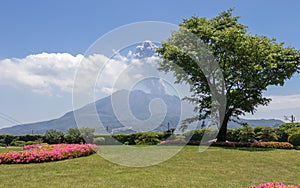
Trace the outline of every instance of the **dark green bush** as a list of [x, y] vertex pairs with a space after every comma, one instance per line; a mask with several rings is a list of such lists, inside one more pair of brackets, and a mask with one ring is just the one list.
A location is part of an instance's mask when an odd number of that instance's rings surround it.
[[43, 135], [35, 135], [29, 134], [31, 135], [27, 135], [17, 136], [16, 140], [18, 140], [26, 142], [31, 141], [35, 141], [43, 139]]
[[71, 144], [78, 144], [83, 142], [83, 138], [79, 129], [75, 128], [70, 128], [67, 133], [64, 137], [65, 138], [65, 142]]
[[288, 140], [288, 138], [291, 134], [292, 133], [291, 130], [296, 128], [300, 128], [300, 123], [285, 123], [279, 126], [279, 127], [275, 129], [278, 139], [278, 141], [283, 142], [287, 142]]
[[227, 138], [225, 138], [229, 141], [235, 142], [239, 142], [240, 140], [240, 135], [239, 137], [241, 130], [241, 128], [236, 128], [234, 129], [228, 129], [227, 132]]
[[49, 144], [56, 144], [63, 143], [64, 141], [64, 133], [60, 131], [58, 131], [51, 129], [52, 130], [47, 130], [43, 138], [44, 141]]
[[241, 130], [240, 135], [239, 133], [239, 137], [240, 141], [244, 142], [248, 142], [252, 140], [253, 138], [254, 140], [255, 134], [252, 127], [248, 126], [244, 126]]
[[300, 133], [299, 132], [294, 134], [293, 133], [290, 137], [289, 135], [288, 141], [295, 146], [300, 146]]
[[254, 128], [255, 138], [256, 140], [261, 141], [267, 142], [267, 141], [271, 142], [269, 141], [277, 141], [278, 137], [274, 129], [270, 127], [267, 127], [259, 126]]
[[[208, 128], [204, 128], [199, 130], [190, 131], [184, 134], [185, 136], [186, 141], [189, 141], [189, 143], [194, 144], [192, 143], [205, 142], [216, 138], [217, 134], [217, 130], [215, 130]], [[205, 139], [205, 141], [203, 140], [201, 139]]]
[[135, 137], [134, 141], [136, 145], [155, 145], [159, 143], [160, 142], [163, 135], [162, 133], [152, 132], [142, 132], [140, 133], [136, 133], [131, 136], [134, 136]]

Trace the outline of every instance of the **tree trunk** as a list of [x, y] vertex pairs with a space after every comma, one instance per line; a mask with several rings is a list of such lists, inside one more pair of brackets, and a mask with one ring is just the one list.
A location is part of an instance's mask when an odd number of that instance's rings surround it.
[[227, 126], [229, 119], [231, 115], [231, 112], [226, 112], [223, 120], [219, 131], [217, 137], [217, 141], [220, 142], [224, 142], [226, 141], [227, 131]]

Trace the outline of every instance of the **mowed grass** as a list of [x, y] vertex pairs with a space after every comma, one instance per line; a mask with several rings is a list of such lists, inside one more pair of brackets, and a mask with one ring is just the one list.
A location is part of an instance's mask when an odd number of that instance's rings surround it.
[[216, 187], [241, 188], [262, 183], [274, 181], [279, 181], [288, 184], [300, 184], [300, 152], [295, 150], [271, 150], [249, 149], [230, 149], [215, 147], [211, 147], [203, 152], [199, 152], [199, 147], [195, 146], [187, 146], [174, 157], [164, 162], [154, 166], [139, 168], [141, 167], [126, 167], [115, 164], [108, 161], [96, 154], [86, 157], [55, 162], [35, 164], [7, 165], [0, 165], [0, 187], [53, 187], [57, 188], [66, 187], [102, 187], [106, 188], [113, 187], [129, 187], [133, 188], [152, 187]]

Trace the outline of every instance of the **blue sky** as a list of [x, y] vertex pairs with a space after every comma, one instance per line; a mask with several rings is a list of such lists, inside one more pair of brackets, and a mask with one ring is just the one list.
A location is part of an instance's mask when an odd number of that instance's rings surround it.
[[[0, 77], [0, 127], [7, 126], [18, 122], [25, 123], [56, 118], [72, 109], [72, 94], [69, 87], [73, 78], [67, 77], [71, 71], [69, 61], [78, 62], [82, 54], [100, 37], [111, 30], [126, 24], [144, 21], [161, 21], [176, 24], [180, 23], [183, 18], [188, 18], [195, 15], [201, 17], [213, 17], [224, 10], [235, 7], [234, 15], [241, 16], [240, 22], [249, 26], [249, 33], [269, 36], [277, 38], [280, 42], [284, 41], [288, 45], [300, 50], [300, 14], [299, 10], [300, 2], [296, 0], [284, 1], [267, 0], [237, 1], [222, 0], [216, 1], [196, 1], [188, 0], [182, 1], [166, 0], [138, 1], [134, 0], [128, 1], [49, 1], [35, 1], [31, 0], [23, 1], [1, 1], [0, 12], [0, 66], [2, 70]], [[283, 116], [293, 114], [300, 120], [300, 103], [298, 99], [300, 95], [299, 76], [297, 75], [283, 87], [271, 87], [266, 95], [273, 96], [274, 100], [268, 108], [261, 108], [255, 116], [246, 116], [250, 118], [276, 118], [283, 119]], [[52, 71], [59, 71], [60, 79], [49, 78], [49, 83], [47, 75]], [[32, 70], [39, 76], [33, 75], [33, 72], [21, 72], [24, 70]], [[23, 62], [20, 68], [18, 62]], [[39, 79], [41, 74], [43, 79]]]

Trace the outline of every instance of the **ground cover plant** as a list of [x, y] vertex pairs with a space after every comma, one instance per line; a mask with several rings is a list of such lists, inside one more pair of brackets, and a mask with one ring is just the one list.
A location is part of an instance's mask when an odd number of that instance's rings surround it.
[[[210, 147], [204, 152], [199, 152], [199, 146], [186, 146], [184, 149], [171, 159], [157, 165], [143, 168], [135, 168], [120, 166], [104, 159], [100, 156], [96, 154], [85, 157], [48, 163], [32, 164], [20, 164], [0, 165], [0, 175], [1, 187], [88, 187], [130, 187], [134, 188], [143, 187], [200, 187], [226, 187], [248, 188], [252, 185], [257, 185], [267, 182], [281, 182], [286, 185], [299, 185], [300, 170], [300, 165], [299, 160], [300, 152], [296, 150], [276, 150], [278, 149], [267, 150], [263, 148], [232, 148]], [[178, 146], [159, 146], [162, 147], [170, 148]], [[106, 147], [120, 147], [118, 146], [101, 146], [101, 148]]]

